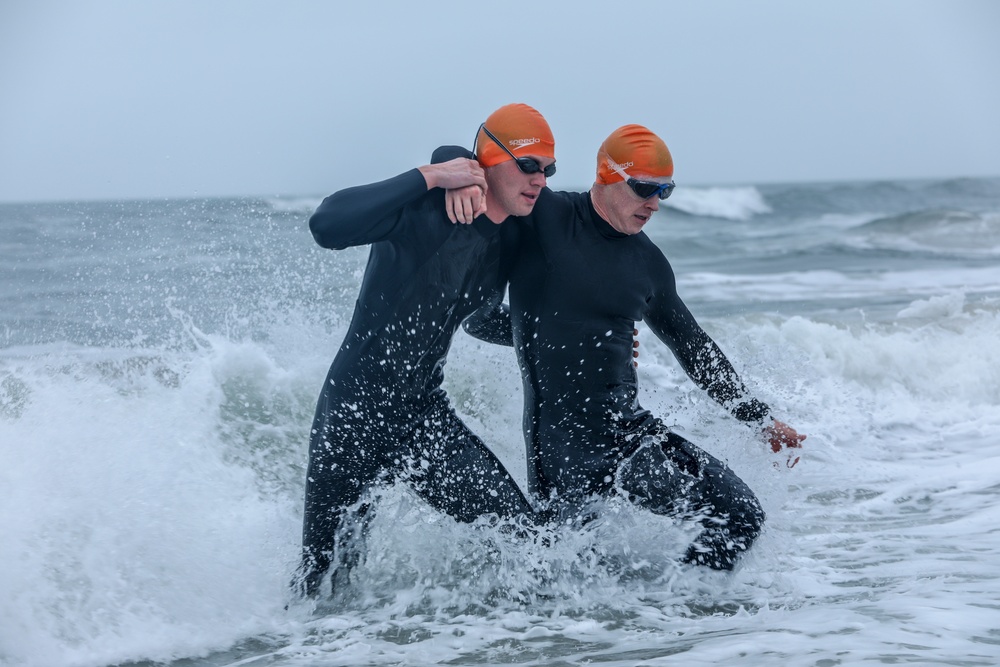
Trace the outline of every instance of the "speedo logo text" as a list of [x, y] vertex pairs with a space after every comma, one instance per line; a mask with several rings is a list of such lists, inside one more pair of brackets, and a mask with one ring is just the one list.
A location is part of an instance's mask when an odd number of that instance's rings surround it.
[[617, 163], [613, 160], [611, 158], [607, 158], [608, 165], [613, 169], [619, 169], [624, 170], [630, 168], [634, 166], [634, 162], [630, 161], [622, 163]]
[[536, 137], [531, 138], [517, 139], [512, 139], [508, 141], [509, 145], [515, 150], [529, 146], [537, 143], [541, 143], [540, 139]]

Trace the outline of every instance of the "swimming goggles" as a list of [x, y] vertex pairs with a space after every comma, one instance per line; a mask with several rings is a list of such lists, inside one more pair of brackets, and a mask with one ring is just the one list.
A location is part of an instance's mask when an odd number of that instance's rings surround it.
[[626, 183], [633, 191], [637, 195], [643, 199], [647, 199], [656, 196], [661, 200], [669, 198], [675, 187], [673, 180], [667, 183], [661, 183], [653, 181], [638, 180], [629, 176], [615, 161], [608, 157], [607, 160], [609, 166], [625, 179]]
[[[525, 157], [517, 157], [495, 136], [486, 128], [484, 122], [479, 129], [485, 132], [487, 136], [505, 151], [515, 162], [521, 172], [529, 175], [541, 172], [547, 178], [553, 176], [556, 172], [555, 162], [543, 168], [540, 163], [533, 159]], [[473, 152], [474, 154], [476, 146], [474, 141]], [[478, 141], [478, 130], [476, 138]]]

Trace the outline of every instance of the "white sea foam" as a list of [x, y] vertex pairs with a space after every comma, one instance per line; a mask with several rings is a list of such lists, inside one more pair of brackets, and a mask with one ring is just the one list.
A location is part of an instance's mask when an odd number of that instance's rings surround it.
[[[998, 314], [950, 307], [936, 321], [855, 329], [805, 320], [719, 320], [706, 323], [757, 392], [785, 419], [809, 435], [800, 466], [775, 471], [762, 443], [690, 385], [663, 344], [641, 329], [643, 403], [735, 468], [758, 492], [770, 516], [767, 532], [736, 575], [679, 567], [674, 558], [685, 527], [623, 507], [589, 534], [563, 533], [555, 547], [520, 542], [501, 532], [471, 528], [434, 513], [401, 487], [387, 493], [380, 506], [366, 558], [344, 598], [314, 614], [307, 605], [282, 610], [298, 539], [305, 426], [326, 358], [307, 346], [290, 355], [288, 344], [310, 345], [325, 332], [288, 326], [271, 346], [204, 336], [193, 352], [64, 350], [39, 357], [7, 353], [0, 371], [2, 508], [0, 646], [9, 665], [101, 665], [132, 659], [169, 660], [229, 647], [245, 636], [259, 641], [229, 655], [233, 663], [256, 652], [281, 665], [341, 665], [439, 662], [547, 664], [546, 654], [625, 665], [683, 650], [686, 664], [708, 664], [743, 653], [763, 635], [782, 637], [782, 654], [837, 654], [845, 631], [852, 635], [852, 657], [902, 656], [916, 634], [936, 663], [991, 654], [989, 621], [974, 613], [976, 601], [997, 596], [992, 554], [1000, 547], [992, 530], [1000, 449], [992, 435], [1000, 428], [1000, 380], [993, 362], [1000, 353]], [[490, 437], [512, 469], [518, 466], [520, 400], [511, 351], [459, 337], [449, 365], [449, 390], [473, 426]]]
[[993, 212], [979, 214], [945, 210], [915, 213], [877, 219], [870, 222], [843, 240], [846, 246], [867, 250], [888, 250], [909, 253], [915, 252], [946, 255], [958, 253], [962, 256], [983, 257], [1000, 257], [1000, 214]]
[[244, 379], [268, 384], [269, 397], [280, 399], [283, 381], [255, 353], [231, 347], [189, 357], [164, 355], [161, 351], [55, 356], [5, 361], [0, 369], [8, 405], [18, 404], [17, 414], [0, 420], [3, 540], [0, 546], [0, 588], [5, 592], [0, 607], [0, 653], [12, 664], [52, 665], [99, 664], [133, 658], [169, 659], [202, 651], [227, 634], [231, 641], [266, 630], [283, 594], [288, 564], [294, 556], [296, 506], [265, 491], [271, 480], [253, 467], [263, 452], [234, 450], [222, 410], [239, 410], [245, 391], [233, 363], [243, 366]]
[[688, 188], [678, 187], [666, 202], [666, 206], [694, 215], [723, 218], [734, 220], [746, 220], [757, 214], [768, 213], [771, 209], [760, 192], [754, 186], [728, 187]]
[[678, 290], [686, 300], [709, 303], [720, 299], [735, 302], [765, 299], [776, 302], [811, 300], [819, 290], [828, 304], [838, 299], [875, 299], [891, 297], [898, 299], [935, 298], [943, 292], [994, 297], [1000, 293], [1000, 275], [994, 267], [979, 268], [931, 269], [849, 274], [828, 270], [801, 271], [760, 275], [744, 275], [729, 273], [690, 272], [683, 275], [678, 281]]
[[955, 317], [962, 313], [966, 304], [965, 294], [958, 292], [916, 301], [898, 312], [897, 317], [902, 318], [916, 318], [930, 320], [936, 320]]

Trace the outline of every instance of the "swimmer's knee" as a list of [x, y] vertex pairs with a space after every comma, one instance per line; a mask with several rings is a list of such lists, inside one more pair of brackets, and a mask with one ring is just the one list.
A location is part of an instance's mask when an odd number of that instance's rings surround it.
[[688, 549], [684, 557], [685, 562], [709, 567], [717, 570], [732, 571], [743, 554], [750, 550], [763, 530], [766, 515], [755, 496], [751, 496], [726, 516], [705, 519], [705, 530]]

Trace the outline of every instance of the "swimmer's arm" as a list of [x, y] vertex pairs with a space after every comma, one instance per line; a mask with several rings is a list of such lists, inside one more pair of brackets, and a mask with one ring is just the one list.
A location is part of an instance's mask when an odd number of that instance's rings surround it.
[[442, 188], [448, 190], [472, 186], [486, 189], [486, 183], [484, 170], [477, 161], [462, 156], [451, 159], [422, 166], [418, 169], [424, 177], [427, 185], [427, 189]]
[[[485, 197], [486, 189], [485, 183], [481, 186], [471, 185], [460, 188], [447, 189], [445, 201], [447, 215], [452, 223], [470, 224], [477, 216], [487, 213]], [[474, 154], [463, 147], [457, 146], [441, 146], [432, 153], [431, 164], [435, 164], [460, 159], [474, 160]]]
[[399, 226], [401, 212], [404, 206], [427, 193], [427, 186], [424, 176], [415, 168], [395, 177], [375, 183], [343, 189], [325, 198], [310, 218], [309, 223], [310, 229], [317, 243], [324, 248], [339, 249], [372, 243], [390, 238]]
[[672, 269], [666, 264], [659, 288], [650, 300], [643, 318], [646, 324], [672, 351], [682, 367], [692, 380], [738, 419], [745, 422], [757, 422], [763, 426], [771, 411], [767, 405], [752, 397], [740, 379], [735, 369], [719, 347], [697, 322], [677, 293]]
[[[774, 453], [778, 453], [784, 448], [799, 448], [806, 437], [790, 426], [772, 417], [768, 406], [749, 394], [732, 365], [718, 346], [700, 326], [676, 292], [675, 287], [664, 291], [652, 299], [644, 318], [648, 326], [672, 350], [684, 369], [697, 384], [741, 421], [757, 424]], [[799, 460], [797, 456], [790, 456], [787, 462], [788, 467], [793, 467]], [[673, 285], [671, 269], [668, 286]]]
[[427, 191], [438, 187], [455, 189], [470, 186], [486, 188], [484, 173], [477, 161], [461, 158], [437, 164], [425, 165], [381, 182], [344, 189], [326, 198], [310, 219], [310, 228], [317, 243], [323, 247], [337, 249], [368, 244], [391, 238], [400, 227], [401, 213], [403, 207], [425, 195]]
[[463, 327], [468, 334], [482, 341], [498, 345], [513, 346], [513, 336], [510, 313], [507, 304], [501, 302], [503, 294], [497, 293], [483, 306], [469, 316], [463, 323]]

